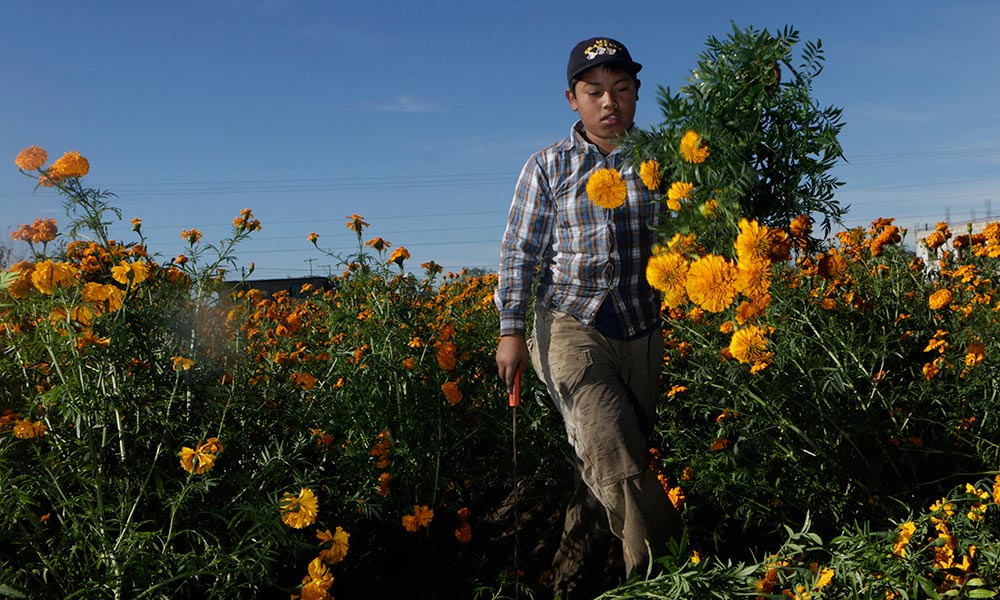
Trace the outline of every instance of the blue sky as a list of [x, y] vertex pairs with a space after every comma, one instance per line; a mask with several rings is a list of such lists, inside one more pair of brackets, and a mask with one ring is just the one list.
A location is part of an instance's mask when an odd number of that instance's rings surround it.
[[379, 236], [410, 251], [413, 265], [432, 259], [452, 271], [466, 266], [493, 269], [517, 172], [531, 153], [566, 134], [575, 117], [563, 97], [566, 56], [576, 41], [597, 34], [623, 40], [643, 67], [637, 125], [660, 123], [655, 88], [682, 86], [709, 36], [725, 37], [734, 23], [774, 31], [791, 24], [805, 40], [822, 39], [827, 68], [814, 83], [816, 100], [844, 108], [842, 142], [847, 160], [834, 173], [845, 182], [837, 198], [850, 207], [845, 224], [852, 227], [885, 216], [908, 228], [996, 216], [1000, 211], [1000, 6], [995, 0], [820, 2], [805, 1], [611, 2], [470, 1], [208, 0], [69, 2], [7, 2], [0, 28], [3, 85], [0, 94], [0, 174], [0, 232], [11, 245], [8, 231], [42, 216], [66, 221], [59, 198], [18, 173], [12, 158], [28, 144], [46, 147], [52, 159], [76, 149], [91, 161], [87, 185], [115, 192], [124, 220], [111, 229], [119, 240], [134, 241], [129, 219], [141, 218], [151, 251], [166, 259], [182, 252], [181, 229], [200, 228], [208, 243], [224, 238], [240, 209], [251, 208], [264, 228], [238, 250], [241, 265], [256, 263], [256, 278], [340, 273], [336, 258], [319, 253], [305, 239], [315, 231], [321, 246], [346, 257], [356, 246], [345, 217], [360, 213], [371, 225], [365, 237]]

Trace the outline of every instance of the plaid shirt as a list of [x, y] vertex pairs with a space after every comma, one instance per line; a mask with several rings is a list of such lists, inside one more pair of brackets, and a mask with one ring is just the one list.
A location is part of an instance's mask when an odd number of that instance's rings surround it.
[[[524, 334], [526, 327], [525, 318], [532, 280], [538, 270], [537, 300], [556, 310], [569, 313], [586, 326], [593, 326], [598, 311], [605, 299], [610, 298], [619, 317], [623, 335], [633, 336], [653, 328], [659, 323], [659, 295], [646, 281], [645, 268], [656, 239], [652, 227], [658, 223], [662, 206], [642, 183], [637, 172], [617, 149], [606, 157], [582, 135], [582, 125], [577, 121], [568, 137], [534, 154], [524, 166], [518, 180], [501, 246], [501, 261], [494, 299], [499, 310], [501, 335]], [[628, 185], [625, 204], [617, 209], [603, 209], [590, 202], [586, 194], [586, 182], [591, 174], [602, 168], [617, 168]]]

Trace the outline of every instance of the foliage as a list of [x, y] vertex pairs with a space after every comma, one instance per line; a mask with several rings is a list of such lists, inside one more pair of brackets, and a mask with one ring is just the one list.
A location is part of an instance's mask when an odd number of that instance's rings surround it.
[[[812, 81], [822, 73], [824, 58], [820, 41], [806, 41], [798, 60], [793, 54], [800, 34], [790, 26], [775, 34], [750, 27], [742, 30], [733, 25], [733, 30], [724, 41], [710, 36], [688, 82], [676, 92], [660, 87], [658, 95], [664, 122], [655, 129], [630, 136], [628, 143], [638, 160], [655, 159], [664, 174], [663, 192], [675, 182], [693, 182], [695, 191], [663, 228], [663, 238], [698, 231], [701, 242], [716, 253], [725, 252], [725, 242], [734, 236], [736, 219], [740, 215], [770, 227], [787, 228], [792, 218], [801, 214], [820, 214], [826, 234], [845, 212], [833, 195], [841, 183], [829, 173], [842, 153], [837, 137], [843, 126], [839, 107], [820, 107], [812, 96]], [[711, 159], [708, 163], [693, 161], [678, 151], [678, 143], [687, 131], [695, 132], [710, 149]], [[714, 218], [705, 223], [706, 203], [716, 205]]]
[[[285, 590], [316, 598], [330, 593], [334, 574], [340, 590], [379, 589], [366, 579], [371, 566], [390, 560], [386, 547], [440, 558], [437, 570], [480, 568], [490, 525], [486, 517], [510, 487], [510, 422], [495, 408], [505, 395], [488, 371], [497, 319], [490, 311], [493, 275], [441, 274], [432, 264], [422, 278], [404, 272], [399, 253], [388, 258], [384, 239], [376, 257], [366, 253], [358, 225], [359, 252], [327, 287], [266, 296], [244, 284], [224, 282], [236, 246], [262, 227], [247, 208], [234, 219], [232, 235], [218, 244], [203, 244], [198, 229], [183, 230], [189, 251], [161, 264], [147, 252], [138, 218], [132, 222], [140, 241], [125, 245], [108, 240], [105, 227], [118, 212], [106, 203], [108, 195], [82, 186], [78, 177], [47, 178], [53, 167], [36, 170], [63, 195], [73, 235], [58, 234], [53, 221], [24, 226], [16, 237], [29, 243], [33, 257], [5, 271], [0, 320], [4, 415], [0, 424], [0, 509], [4, 516], [0, 546], [0, 585], [38, 597], [247, 597]], [[541, 403], [524, 403], [522, 441], [529, 449], [521, 463], [529, 474], [558, 459]], [[430, 595], [470, 584], [429, 573], [418, 574]], [[400, 583], [388, 576], [381, 582], [388, 591]]]

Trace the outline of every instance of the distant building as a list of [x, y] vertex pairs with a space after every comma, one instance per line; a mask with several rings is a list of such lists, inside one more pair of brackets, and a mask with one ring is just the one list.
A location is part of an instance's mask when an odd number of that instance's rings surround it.
[[[985, 219], [952, 223], [948, 223], [948, 228], [951, 233], [951, 237], [939, 248], [938, 253], [941, 249], [954, 250], [953, 242], [956, 236], [981, 234], [988, 224], [996, 222], [1000, 219], [991, 217]], [[932, 264], [931, 256], [924, 241], [929, 236], [935, 233], [936, 228], [931, 227], [915, 232], [914, 237], [916, 255], [930, 267]]]

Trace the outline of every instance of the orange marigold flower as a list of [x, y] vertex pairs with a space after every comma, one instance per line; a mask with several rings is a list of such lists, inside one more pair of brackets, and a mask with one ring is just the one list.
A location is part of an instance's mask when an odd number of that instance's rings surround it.
[[389, 263], [396, 263], [402, 270], [404, 261], [410, 259], [410, 254], [406, 248], [402, 246], [400, 246], [393, 251], [386, 262]]
[[720, 312], [731, 305], [736, 293], [735, 283], [737, 272], [736, 267], [724, 258], [717, 255], [708, 255], [698, 259], [689, 266], [687, 279], [685, 285], [688, 297], [706, 311], [713, 312]]
[[347, 217], [348, 220], [346, 225], [348, 229], [355, 231], [359, 236], [363, 229], [370, 225], [359, 215], [353, 214]]
[[695, 130], [688, 130], [681, 139], [679, 147], [681, 155], [686, 162], [697, 164], [704, 162], [710, 154], [707, 146]]
[[378, 486], [377, 493], [381, 496], [387, 496], [390, 492], [390, 486], [392, 478], [391, 473], [384, 472], [379, 475], [378, 482]]
[[372, 239], [365, 242], [365, 245], [371, 247], [377, 251], [380, 252], [389, 248], [392, 245], [381, 237], [376, 237]]
[[316, 536], [319, 540], [319, 544], [321, 549], [319, 554], [325, 563], [332, 565], [343, 561], [349, 549], [349, 539], [350, 535], [345, 531], [339, 525], [332, 534], [329, 529], [322, 531], [317, 530]]
[[602, 168], [591, 174], [586, 182], [586, 193], [591, 202], [601, 208], [612, 209], [620, 207], [625, 201], [627, 194], [627, 184], [622, 178], [620, 172], [616, 169]]
[[660, 166], [656, 160], [645, 160], [640, 167], [640, 177], [643, 183], [649, 190], [654, 191], [658, 189], [661, 183]]
[[916, 530], [916, 526], [914, 522], [910, 521], [899, 525], [895, 543], [893, 547], [893, 554], [897, 556], [906, 557], [906, 547]]
[[197, 229], [192, 229], [188, 230], [182, 230], [180, 237], [185, 240], [190, 244], [194, 244], [199, 242], [202, 237], [202, 232]]
[[29, 146], [21, 151], [14, 160], [17, 167], [22, 170], [29, 171], [35, 170], [43, 166], [47, 158], [47, 154], [45, 150], [37, 146]]
[[679, 181], [671, 184], [667, 194], [668, 201], [667, 202], [668, 208], [673, 211], [679, 211], [681, 207], [680, 201], [688, 199], [694, 188], [693, 183]]
[[438, 344], [437, 361], [440, 368], [445, 371], [450, 371], [455, 369], [457, 365], [457, 359], [456, 355], [457, 351], [457, 346], [452, 342], [446, 341]]
[[79, 178], [85, 176], [89, 171], [90, 166], [88, 161], [76, 151], [71, 151], [66, 153], [54, 163], [49, 170], [49, 177], [70, 178]]
[[52, 218], [46, 218], [44, 219], [36, 219], [32, 225], [32, 232], [31, 241], [37, 243], [46, 243], [55, 239], [57, 232], [56, 220]]
[[451, 405], [455, 405], [463, 399], [463, 395], [456, 381], [449, 381], [441, 384], [441, 389], [444, 394], [445, 398]]
[[458, 524], [455, 530], [454, 534], [458, 542], [464, 544], [469, 543], [472, 538], [472, 530], [470, 524], [463, 521]]
[[416, 532], [421, 528], [428, 527], [432, 520], [434, 515], [434, 511], [425, 505], [414, 505], [414, 514], [410, 515], [406, 515], [402, 517], [402, 526], [409, 532]]
[[292, 528], [301, 529], [312, 524], [315, 520], [318, 513], [318, 500], [314, 492], [310, 488], [302, 487], [298, 495], [286, 492], [280, 500], [280, 506], [283, 522]]
[[710, 446], [710, 451], [720, 451], [726, 449], [731, 444], [729, 439], [721, 437], [714, 440]]
[[312, 242], [310, 243], [316, 244], [319, 236], [314, 232], [310, 232], [307, 238], [307, 241]]
[[685, 286], [689, 267], [687, 261], [679, 252], [666, 252], [657, 254], [651, 257], [647, 264], [646, 271], [646, 277], [649, 284], [655, 289], [663, 293], [663, 304], [671, 309], [681, 306], [687, 300], [687, 294]]
[[35, 288], [40, 292], [47, 295], [53, 294], [56, 288], [68, 287], [75, 281], [78, 275], [76, 267], [70, 263], [63, 262], [55, 263], [50, 260], [46, 260], [36, 264], [34, 269], [31, 273], [31, 281]]
[[807, 238], [811, 233], [812, 229], [813, 219], [808, 214], [803, 214], [793, 218], [789, 225], [789, 231], [794, 238], [802, 240]]
[[309, 390], [316, 386], [317, 380], [314, 376], [307, 372], [301, 372], [299, 373], [293, 373], [290, 377], [293, 384], [297, 388], [304, 390]]
[[29, 439], [43, 437], [47, 431], [47, 427], [43, 421], [32, 421], [25, 419], [18, 419], [14, 421], [13, 430], [14, 436], [20, 439]]
[[181, 467], [189, 473], [196, 474], [203, 474], [212, 468], [217, 454], [221, 452], [223, 447], [217, 438], [212, 437], [205, 442], [199, 444], [196, 448], [182, 447], [179, 453]]
[[928, 304], [931, 310], [938, 310], [945, 307], [951, 303], [953, 299], [952, 292], [948, 289], [944, 288], [936, 291], [928, 298]]
[[729, 349], [732, 356], [742, 363], [749, 363], [768, 362], [774, 354], [767, 350], [767, 340], [762, 329], [755, 325], [749, 324], [735, 331], [732, 336]]

